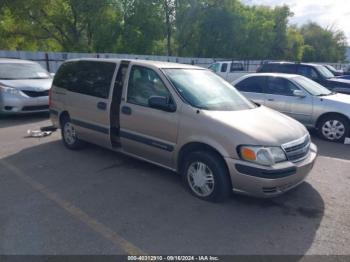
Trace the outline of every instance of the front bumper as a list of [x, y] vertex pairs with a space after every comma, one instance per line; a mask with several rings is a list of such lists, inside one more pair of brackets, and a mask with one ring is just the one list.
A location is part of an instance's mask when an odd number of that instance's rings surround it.
[[3, 93], [0, 93], [0, 114], [20, 114], [27, 113], [44, 112], [48, 112], [49, 106], [49, 97], [47, 96], [34, 97], [30, 97], [20, 92], [15, 95]]
[[271, 197], [279, 195], [297, 186], [303, 182], [311, 170], [315, 162], [317, 154], [317, 145], [311, 144], [309, 156], [303, 160], [297, 163], [289, 162], [279, 163], [271, 167], [265, 167], [244, 161], [228, 158], [225, 159], [229, 170], [234, 191], [259, 197]]

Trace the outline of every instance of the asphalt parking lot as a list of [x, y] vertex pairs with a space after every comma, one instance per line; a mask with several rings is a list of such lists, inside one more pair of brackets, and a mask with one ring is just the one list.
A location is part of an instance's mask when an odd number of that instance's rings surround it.
[[185, 191], [181, 184], [179, 176], [171, 172], [151, 165], [92, 145], [81, 151], [69, 151], [61, 144], [59, 131], [46, 138], [25, 138], [28, 129], [36, 129], [50, 124], [47, 115], [8, 117], [0, 120], [0, 254], [211, 254], [339, 254], [350, 254], [350, 146], [326, 142], [313, 137], [314, 142], [318, 145], [320, 153], [317, 163], [306, 182], [296, 189], [278, 198], [262, 200], [244, 196], [233, 195], [226, 203], [215, 204], [198, 200]]

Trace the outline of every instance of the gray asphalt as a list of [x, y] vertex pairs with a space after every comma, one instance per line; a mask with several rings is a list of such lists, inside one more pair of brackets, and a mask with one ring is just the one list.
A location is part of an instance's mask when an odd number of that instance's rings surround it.
[[313, 137], [313, 141], [318, 145], [320, 154], [315, 167], [305, 183], [285, 195], [272, 199], [263, 200], [234, 194], [226, 203], [214, 204], [199, 200], [190, 195], [182, 186], [179, 176], [171, 172], [151, 165], [92, 145], [80, 151], [68, 151], [60, 140], [60, 133], [56, 132], [45, 138], [25, 138], [28, 129], [34, 129], [51, 124], [45, 115], [31, 116], [8, 117], [0, 120], [0, 254], [126, 254], [130, 253], [165, 254], [290, 254], [298, 255], [311, 254], [350, 254], [350, 146], [326, 142]]

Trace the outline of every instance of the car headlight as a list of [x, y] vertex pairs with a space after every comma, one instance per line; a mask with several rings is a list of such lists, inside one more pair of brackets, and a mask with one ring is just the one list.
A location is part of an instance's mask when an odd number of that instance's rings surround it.
[[242, 159], [247, 161], [252, 162], [263, 165], [270, 166], [276, 163], [282, 162], [287, 160], [286, 156], [284, 152], [281, 147], [273, 147], [253, 146], [240, 146], [238, 152], [239, 150], [239, 154]]
[[20, 91], [14, 88], [13, 88], [6, 86], [0, 85], [0, 91], [8, 94], [15, 95], [19, 94]]

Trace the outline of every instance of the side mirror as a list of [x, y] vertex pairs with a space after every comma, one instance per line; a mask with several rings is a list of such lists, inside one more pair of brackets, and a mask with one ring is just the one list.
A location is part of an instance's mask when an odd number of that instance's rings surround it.
[[149, 107], [162, 110], [168, 112], [174, 112], [176, 111], [176, 107], [174, 103], [173, 104], [171, 100], [169, 97], [161, 96], [152, 96], [148, 99], [148, 103]]
[[306, 97], [306, 95], [302, 90], [294, 90], [293, 92], [293, 96], [300, 97], [298, 98], [302, 98]]

